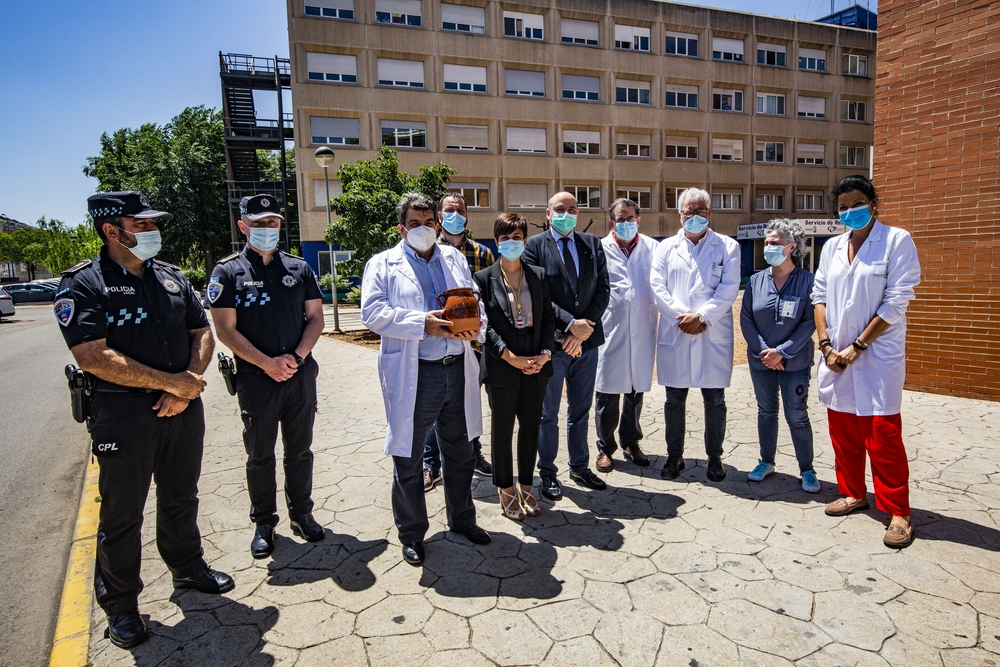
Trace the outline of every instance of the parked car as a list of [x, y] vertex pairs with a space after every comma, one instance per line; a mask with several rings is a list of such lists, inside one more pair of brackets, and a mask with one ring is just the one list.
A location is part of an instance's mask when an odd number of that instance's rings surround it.
[[0, 317], [9, 317], [15, 315], [15, 308], [13, 300], [9, 294], [2, 288], [0, 288]]
[[58, 287], [62, 279], [57, 277], [58, 278], [53, 278], [34, 280], [29, 283], [35, 285], [40, 285], [46, 287], [50, 287], [57, 290]]
[[19, 304], [37, 302], [53, 302], [56, 288], [49, 286], [31, 283], [24, 283], [20, 284], [12, 284], [3, 286], [3, 288], [10, 296], [15, 304]]

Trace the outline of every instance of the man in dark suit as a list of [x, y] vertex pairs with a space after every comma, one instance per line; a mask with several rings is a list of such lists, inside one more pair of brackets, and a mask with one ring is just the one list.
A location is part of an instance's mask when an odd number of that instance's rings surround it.
[[523, 257], [525, 262], [545, 269], [555, 315], [557, 335], [562, 347], [552, 357], [553, 375], [547, 385], [543, 406], [538, 449], [541, 492], [547, 499], [558, 500], [562, 495], [555, 464], [559, 435], [558, 416], [564, 379], [566, 386], [568, 403], [567, 440], [569, 456], [570, 479], [588, 489], [603, 490], [607, 485], [589, 469], [588, 421], [594, 393], [599, 346], [604, 343], [602, 316], [609, 302], [610, 286], [605, 256], [599, 237], [575, 231], [578, 205], [574, 195], [560, 191], [549, 200], [546, 216], [551, 226], [547, 231], [528, 239]]

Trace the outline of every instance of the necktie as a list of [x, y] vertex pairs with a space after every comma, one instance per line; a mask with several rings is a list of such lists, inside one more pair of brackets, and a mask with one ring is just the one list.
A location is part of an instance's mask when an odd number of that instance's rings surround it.
[[568, 237], [560, 239], [560, 240], [563, 245], [562, 252], [563, 259], [570, 281], [574, 293], [576, 293], [578, 289], [577, 267], [569, 248], [569, 244], [572, 240]]

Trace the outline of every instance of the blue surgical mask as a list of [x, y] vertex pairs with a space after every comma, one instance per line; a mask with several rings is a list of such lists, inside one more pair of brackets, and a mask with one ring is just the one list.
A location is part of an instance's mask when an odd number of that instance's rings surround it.
[[462, 234], [465, 230], [466, 218], [455, 211], [443, 213], [442, 220], [442, 225], [449, 234], [456, 235]]
[[577, 221], [577, 215], [562, 212], [552, 212], [551, 226], [556, 229], [556, 231], [562, 235], [567, 235], [575, 229]]
[[635, 237], [638, 231], [638, 223], [633, 221], [615, 222], [615, 235], [620, 239], [629, 243]]
[[772, 266], [777, 266], [783, 263], [786, 257], [784, 251], [787, 246], [771, 245], [765, 245], [763, 254], [765, 261]]
[[280, 234], [280, 230], [276, 228], [258, 228], [250, 227], [248, 230], [249, 242], [255, 249], [266, 252], [270, 252], [276, 248]]
[[157, 255], [161, 248], [161, 237], [159, 231], [148, 231], [150, 232], [129, 233], [133, 235], [136, 240], [136, 246], [128, 248], [132, 254], [142, 261], [146, 261], [151, 259]]
[[692, 234], [699, 234], [708, 226], [709, 222], [705, 217], [698, 215], [694, 215], [683, 222], [683, 226], [686, 231]]
[[872, 217], [868, 210], [868, 205], [861, 205], [839, 213], [840, 222], [850, 229], [855, 230], [860, 230], [867, 226], [871, 222]]
[[524, 241], [508, 239], [498, 242], [498, 250], [503, 257], [509, 261], [515, 261], [520, 258], [524, 250]]

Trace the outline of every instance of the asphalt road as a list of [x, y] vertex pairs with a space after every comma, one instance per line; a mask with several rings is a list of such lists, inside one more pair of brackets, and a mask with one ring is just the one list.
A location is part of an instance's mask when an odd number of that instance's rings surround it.
[[47, 665], [89, 449], [89, 439], [84, 426], [72, 420], [63, 366], [72, 361], [50, 306], [18, 306], [16, 316], [0, 320], [0, 518], [0, 666], [30, 667]]

